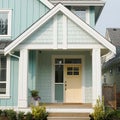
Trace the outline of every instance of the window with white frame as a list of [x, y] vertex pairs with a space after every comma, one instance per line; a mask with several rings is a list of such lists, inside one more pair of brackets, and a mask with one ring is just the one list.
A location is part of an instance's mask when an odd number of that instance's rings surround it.
[[0, 36], [11, 36], [11, 10], [0, 10]]
[[88, 14], [89, 16], [88, 11], [89, 10], [88, 7], [81, 7], [75, 6], [71, 8], [72, 12], [82, 19], [84, 21], [88, 23], [89, 22], [88, 18], [89, 18]]
[[8, 69], [8, 62], [9, 64], [8, 60], [9, 61], [7, 57], [3, 55], [0, 55], [0, 97], [6, 97], [7, 96], [8, 98], [9, 94], [9, 79], [11, 78], [7, 78], [10, 76], [8, 76], [8, 72], [7, 67]]

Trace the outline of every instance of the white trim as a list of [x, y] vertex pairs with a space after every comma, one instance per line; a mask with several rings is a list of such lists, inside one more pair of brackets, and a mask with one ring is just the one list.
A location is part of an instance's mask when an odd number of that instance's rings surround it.
[[28, 92], [27, 88], [28, 82], [27, 83], [28, 77], [28, 50], [26, 49], [24, 49], [20, 51], [19, 66], [19, 73], [18, 88], [18, 107], [24, 107], [22, 108], [28, 107], [28, 100], [27, 96]]
[[86, 23], [89, 24], [90, 24], [90, 11], [89, 6], [86, 10]]
[[[32, 50], [41, 49], [54, 49], [52, 44], [45, 44], [47, 45], [41, 44], [23, 44], [25, 45], [20, 45], [14, 50], [25, 49], [34, 49]], [[97, 48], [104, 49], [106, 48], [100, 45], [90, 44], [92, 45], [88, 44], [87, 45], [85, 44], [81, 45], [83, 44], [68, 44], [67, 47], [67, 49], [77, 50], [80, 49], [78, 50], [83, 49], [90, 49]], [[62, 44], [59, 45], [58, 43], [57, 48], [60, 49], [64, 49]]]
[[93, 49], [92, 52], [92, 101], [93, 107], [96, 103], [96, 99], [97, 100], [99, 96], [101, 100], [102, 98], [102, 85], [101, 70], [101, 59], [100, 55], [101, 55], [100, 49]]
[[5, 9], [3, 10], [4, 9], [0, 10], [0, 13], [7, 13], [8, 15], [8, 34], [6, 35], [0, 35], [0, 38], [7, 38], [7, 39], [11, 37], [11, 26], [12, 22], [11, 24], [12, 18], [12, 10]]
[[41, 2], [49, 8], [51, 9], [55, 6], [47, 0], [40, 0]]
[[57, 28], [57, 15], [55, 16], [54, 17], [53, 22], [54, 20], [53, 25], [53, 48], [56, 49], [57, 49], [57, 33], [58, 35]]
[[[55, 69], [55, 66], [54, 68], [55, 63], [54, 62], [56, 58], [64, 58], [62, 59], [71, 58], [81, 58], [82, 60], [82, 103], [85, 103], [85, 86], [84, 88], [85, 82], [85, 76], [83, 75], [85, 75], [83, 70], [84, 70], [85, 65], [84, 60], [84, 55], [52, 55], [52, 86], [53, 84], [52, 89], [52, 99], [53, 101], [51, 102], [56, 102], [55, 99], [55, 87], [54, 83], [55, 79], [55, 71], [54, 73]], [[64, 99], [64, 94], [63, 97]]]
[[67, 49], [67, 18], [64, 14], [63, 16], [63, 43], [62, 41], [63, 45], [63, 49]]
[[50, 10], [47, 14], [34, 24], [26, 31], [14, 41], [4, 49], [5, 53], [6, 54], [7, 54], [22, 42], [28, 37], [36, 30], [45, 23], [57, 13], [60, 11], [64, 14], [70, 19], [74, 22], [80, 27], [87, 32], [101, 44], [110, 50], [114, 53], [116, 54], [116, 47], [113, 45], [102, 36], [98, 33], [92, 28], [87, 24], [77, 17], [72, 12], [65, 8], [62, 4], [58, 4], [57, 6]]
[[3, 98], [10, 98], [10, 56], [7, 56], [6, 59], [6, 82], [3, 83], [6, 83], [6, 94], [0, 94], [0, 98], [2, 99]]
[[57, 4], [60, 2], [65, 5], [74, 6], [104, 6], [105, 2], [101, 0], [98, 1], [98, 0], [97, 1], [93, 0], [73, 0], [75, 1], [71, 0], [65, 0], [67, 1], [64, 0], [60, 1], [62, 0], [57, 1], [59, 0], [55, 1], [56, 0], [52, 1], [54, 0], [49, 0], [52, 2], [50, 3]]

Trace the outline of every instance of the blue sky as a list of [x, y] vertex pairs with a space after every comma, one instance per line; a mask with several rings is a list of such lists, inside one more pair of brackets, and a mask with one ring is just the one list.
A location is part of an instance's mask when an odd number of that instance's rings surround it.
[[120, 0], [106, 0], [106, 3], [102, 12], [97, 22], [95, 29], [100, 33], [103, 35], [105, 35], [106, 28], [109, 28], [107, 27], [112, 28], [116, 28], [114, 27], [119, 28], [120, 28]]

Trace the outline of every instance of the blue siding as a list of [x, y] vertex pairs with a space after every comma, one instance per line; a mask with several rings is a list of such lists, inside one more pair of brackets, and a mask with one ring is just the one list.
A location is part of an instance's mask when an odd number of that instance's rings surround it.
[[90, 7], [90, 24], [94, 29], [95, 25], [95, 8], [94, 7]]
[[12, 39], [14, 39], [22, 33], [37, 20], [41, 17], [47, 12], [50, 10], [38, 0], [0, 0], [0, 9], [11, 9], [12, 11]]
[[11, 73], [10, 78], [10, 98], [6, 99], [0, 99], [0, 106], [17, 106], [18, 98], [18, 64], [19, 62], [17, 58], [15, 58], [11, 57], [11, 61], [10, 66], [11, 66], [10, 75]]

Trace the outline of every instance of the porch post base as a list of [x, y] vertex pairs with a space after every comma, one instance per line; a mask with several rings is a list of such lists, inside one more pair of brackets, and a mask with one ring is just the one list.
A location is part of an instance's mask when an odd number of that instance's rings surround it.
[[27, 100], [19, 100], [18, 105], [18, 107], [23, 108], [27, 108], [28, 107]]

